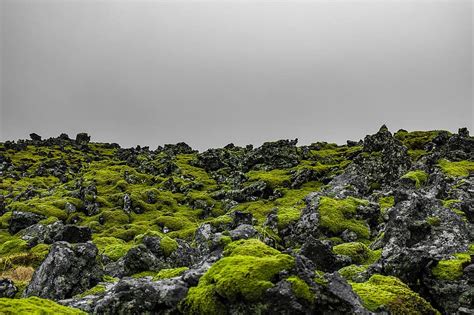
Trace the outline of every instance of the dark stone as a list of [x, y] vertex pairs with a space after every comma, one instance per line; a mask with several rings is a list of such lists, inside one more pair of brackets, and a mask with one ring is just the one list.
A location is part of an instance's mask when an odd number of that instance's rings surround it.
[[11, 235], [15, 234], [21, 230], [33, 225], [46, 218], [45, 216], [29, 212], [27, 212], [13, 211], [12, 215], [9, 221], [9, 226], [8, 228]]
[[9, 279], [4, 278], [0, 278], [0, 298], [13, 298], [16, 294], [18, 291], [18, 290], [13, 281]]
[[35, 133], [32, 133], [29, 135], [32, 141], [38, 141], [38, 142], [42, 140], [42, 137], [39, 135]]
[[42, 263], [36, 270], [31, 281], [23, 294], [25, 297], [34, 296], [55, 300], [69, 298], [86, 290], [96, 285], [101, 279], [103, 274], [96, 260], [98, 251], [95, 245], [91, 243], [81, 243], [73, 245], [66, 242], [58, 242], [53, 244], [48, 255]]
[[75, 140], [77, 144], [82, 145], [87, 145], [90, 141], [90, 136], [86, 133], [78, 133]]

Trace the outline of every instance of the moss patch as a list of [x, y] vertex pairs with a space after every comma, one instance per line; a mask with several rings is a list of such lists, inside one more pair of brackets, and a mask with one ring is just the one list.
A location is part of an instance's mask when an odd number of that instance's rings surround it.
[[365, 244], [358, 242], [350, 242], [334, 246], [333, 249], [334, 253], [351, 257], [353, 263], [361, 265], [368, 264], [372, 264], [380, 258], [381, 254], [381, 250], [372, 251], [372, 250], [368, 248]]
[[389, 276], [373, 275], [367, 282], [359, 283], [350, 283], [353, 289], [361, 298], [364, 306], [371, 311], [376, 311], [379, 307], [383, 306], [387, 307], [390, 312], [394, 314], [439, 314], [430, 304], [397, 278]]
[[438, 162], [438, 164], [444, 173], [450, 176], [457, 177], [465, 177], [470, 175], [468, 174], [474, 173], [474, 162], [472, 161], [467, 161], [467, 160], [455, 162], [451, 162], [445, 159], [443, 159]]
[[33, 314], [37, 315], [50, 314], [66, 314], [77, 315], [81, 314], [85, 315], [86, 313], [80, 310], [63, 306], [52, 301], [35, 297], [29, 297], [31, 298], [17, 299], [0, 298], [0, 312], [3, 314], [15, 314], [28, 315]]
[[424, 171], [420, 170], [415, 170], [417, 171], [411, 171], [402, 176], [402, 178], [409, 179], [415, 183], [415, 187], [418, 188], [425, 184], [428, 178], [428, 174]]
[[336, 235], [341, 233], [347, 229], [356, 233], [361, 239], [369, 239], [369, 229], [366, 223], [362, 220], [354, 218], [354, 217], [357, 212], [357, 207], [363, 205], [367, 205], [368, 201], [350, 197], [346, 199], [335, 199], [327, 197], [321, 197], [319, 207], [321, 227]]
[[439, 261], [437, 265], [432, 268], [432, 273], [436, 278], [444, 280], [455, 280], [460, 278], [463, 274], [463, 268], [470, 263], [470, 257], [469, 253], [456, 253], [453, 259]]

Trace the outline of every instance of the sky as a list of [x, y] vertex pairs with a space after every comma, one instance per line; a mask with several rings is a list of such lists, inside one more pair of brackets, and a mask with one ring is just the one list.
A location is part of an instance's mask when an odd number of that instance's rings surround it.
[[93, 141], [118, 143], [124, 146], [146, 145], [155, 148], [159, 145], [184, 141], [199, 150], [223, 146], [229, 143], [259, 145], [264, 141], [299, 138], [299, 145], [323, 141], [343, 143], [348, 139], [357, 140], [376, 131], [384, 123], [393, 131], [443, 129], [454, 131], [465, 126], [473, 131], [473, 89], [472, 0], [391, 0], [381, 1], [351, 0], [304, 1], [234, 0], [207, 1], [189, 0], [158, 1], [68, 0], [0, 0], [0, 141], [26, 138], [33, 131], [47, 138], [65, 132], [72, 136], [79, 132], [89, 132]]

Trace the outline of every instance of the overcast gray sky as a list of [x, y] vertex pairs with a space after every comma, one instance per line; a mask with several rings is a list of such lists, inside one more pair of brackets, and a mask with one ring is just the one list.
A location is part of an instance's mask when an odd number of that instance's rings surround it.
[[184, 141], [201, 150], [233, 142], [240, 145], [284, 138], [299, 138], [301, 144], [322, 140], [342, 143], [347, 139], [359, 139], [385, 123], [394, 131], [400, 128], [411, 130], [446, 129], [453, 131], [462, 126], [473, 127], [472, 60], [472, 0], [430, 1], [426, 0], [372, 1], [228, 1], [87, 1], [1, 0], [1, 67], [0, 140], [26, 138], [33, 131], [47, 138], [65, 132], [72, 136], [81, 131], [89, 132], [95, 141], [117, 142], [125, 146], [148, 145], [154, 148], [160, 144]]

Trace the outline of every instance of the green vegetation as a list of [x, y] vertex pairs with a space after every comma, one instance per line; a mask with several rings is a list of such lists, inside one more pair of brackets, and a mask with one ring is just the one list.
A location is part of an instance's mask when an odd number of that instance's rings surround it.
[[359, 275], [363, 273], [367, 270], [367, 266], [362, 266], [353, 264], [342, 268], [338, 270], [338, 273], [344, 278], [349, 281], [355, 281], [358, 275]]
[[361, 298], [364, 306], [371, 311], [376, 311], [379, 307], [383, 306], [387, 307], [390, 312], [394, 314], [439, 314], [430, 304], [397, 278], [389, 276], [378, 275], [376, 274], [371, 277], [367, 282], [359, 283], [350, 283], [353, 289]]
[[167, 236], [166, 236], [161, 239], [160, 244], [161, 248], [165, 254], [165, 256], [168, 256], [172, 254], [178, 247], [178, 243], [173, 239]]
[[189, 269], [188, 267], [179, 267], [177, 268], [167, 269], [163, 269], [158, 272], [148, 271], [143, 272], [133, 275], [132, 276], [132, 277], [137, 278], [141, 278], [151, 276], [154, 281], [171, 278], [179, 276]]
[[0, 298], [0, 313], [3, 314], [35, 315], [47, 315], [62, 314], [66, 315], [70, 314], [72, 315], [87, 314], [77, 309], [66, 307], [49, 300], [43, 299], [36, 297], [29, 297], [31, 298], [18, 299]]
[[216, 262], [199, 281], [198, 286], [190, 289], [187, 297], [184, 303], [184, 307], [188, 313], [213, 314], [220, 314], [224, 308], [221, 299], [231, 302], [243, 301], [250, 302], [254, 302], [258, 301], [266, 290], [274, 285], [272, 281], [277, 274], [281, 271], [291, 269], [294, 263], [292, 256], [279, 253], [278, 251], [256, 240], [246, 240], [234, 242], [228, 245], [225, 250], [225, 257]]
[[394, 137], [402, 142], [406, 146], [411, 150], [424, 150], [426, 145], [434, 139], [441, 131], [436, 130], [431, 131], [414, 131], [410, 132], [404, 131], [399, 131], [394, 134]]
[[444, 173], [450, 176], [457, 177], [465, 177], [470, 175], [468, 174], [474, 173], [474, 161], [467, 161], [467, 160], [455, 162], [451, 162], [445, 159], [441, 159], [438, 163]]
[[351, 258], [353, 263], [360, 265], [372, 264], [380, 258], [381, 254], [381, 250], [372, 251], [372, 250], [368, 248], [365, 244], [358, 242], [350, 242], [334, 246], [333, 249], [334, 253], [341, 255], [345, 255]]
[[390, 208], [394, 206], [394, 197], [392, 196], [385, 196], [387, 197], [382, 197], [378, 200], [381, 211], [382, 215], [383, 214]]
[[428, 178], [428, 174], [424, 171], [420, 170], [415, 170], [417, 171], [411, 171], [402, 176], [402, 178], [410, 179], [415, 185], [416, 188], [420, 188], [421, 186], [425, 184]]
[[314, 294], [311, 289], [309, 285], [300, 278], [296, 276], [292, 276], [286, 279], [286, 280], [292, 284], [292, 289], [296, 297], [300, 299], [304, 300], [310, 303], [313, 303], [314, 299]]
[[469, 253], [459, 253], [455, 254], [453, 259], [443, 260], [439, 261], [437, 265], [432, 268], [432, 273], [436, 278], [444, 280], [455, 280], [459, 278], [463, 275], [463, 268], [470, 263], [470, 257]]
[[335, 199], [327, 197], [322, 197], [319, 204], [320, 220], [321, 227], [336, 235], [341, 233], [347, 229], [354, 232], [362, 239], [369, 239], [369, 229], [365, 222], [362, 220], [354, 218], [354, 216], [357, 212], [357, 207], [367, 205], [368, 201], [350, 197], [346, 199]]

